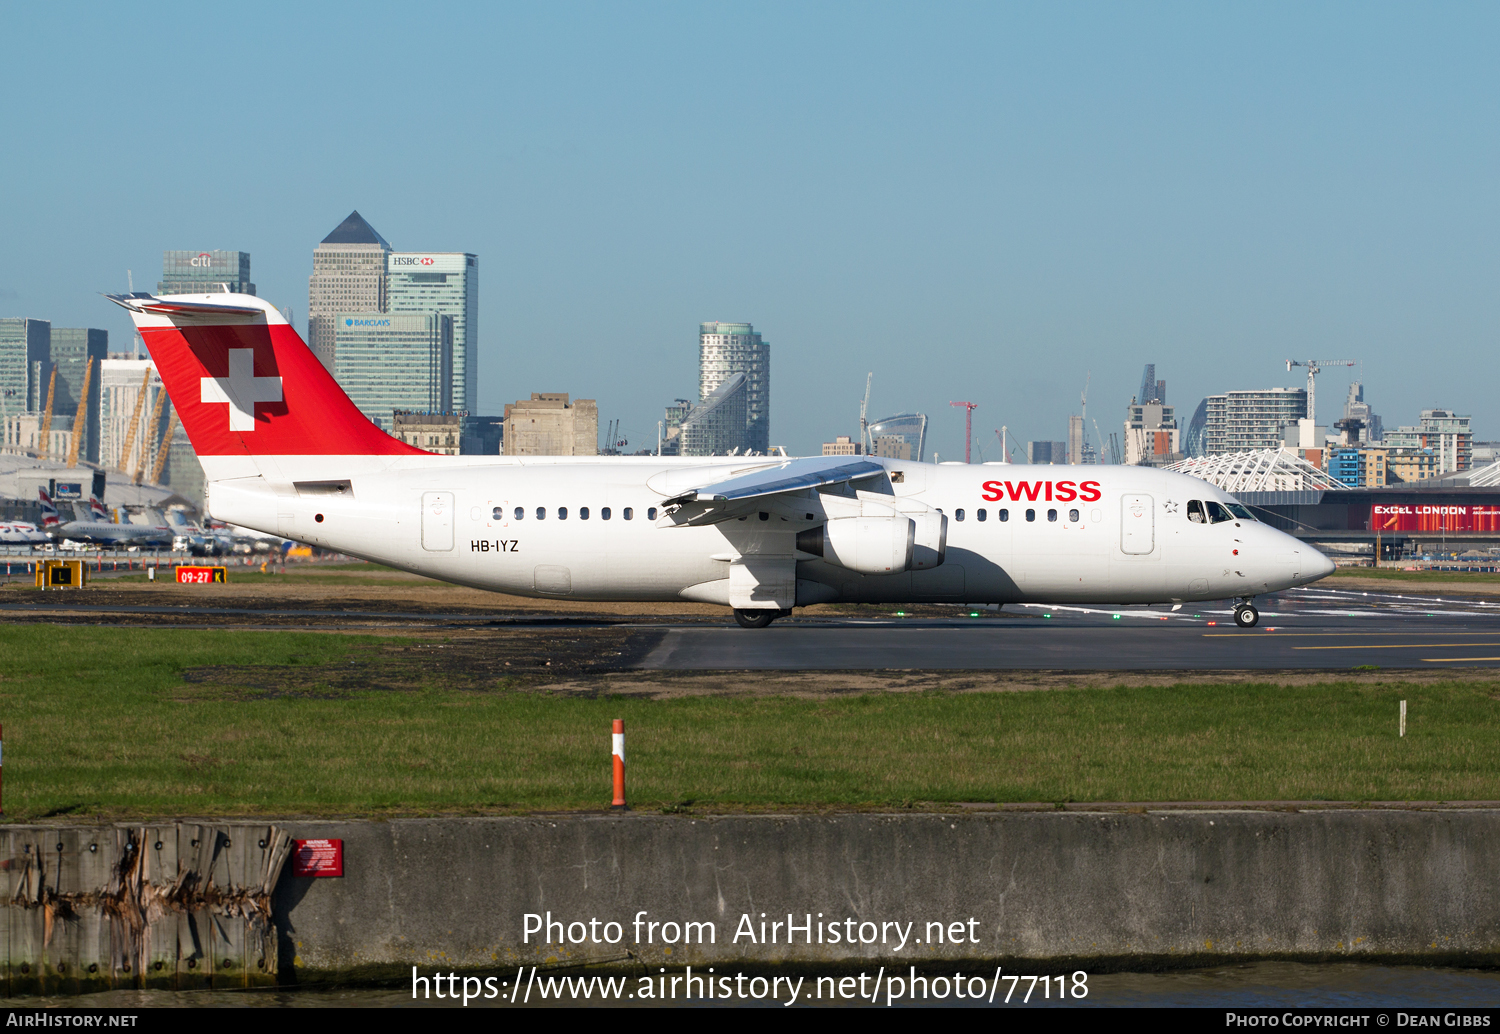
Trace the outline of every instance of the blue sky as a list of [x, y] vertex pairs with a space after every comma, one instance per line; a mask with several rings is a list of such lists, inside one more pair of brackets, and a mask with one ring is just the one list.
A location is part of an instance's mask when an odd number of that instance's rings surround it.
[[[543, 390], [599, 399], [601, 420], [621, 419], [634, 447], [652, 444], [663, 405], [696, 391], [697, 322], [751, 320], [772, 344], [772, 440], [800, 453], [855, 429], [866, 371], [875, 372], [872, 416], [920, 408], [945, 459], [962, 457], [964, 416], [949, 401], [977, 401], [975, 438], [992, 460], [1001, 422], [1019, 439], [1061, 439], [1091, 370], [1090, 417], [1116, 431], [1145, 362], [1155, 362], [1184, 418], [1207, 392], [1303, 383], [1284, 369], [1286, 358], [1361, 359], [1368, 398], [1391, 427], [1437, 405], [1473, 414], [1479, 438], [1500, 437], [1495, 418], [1500, 114], [1499, 9], [1491, 5], [1273, 4], [307, 4], [236, 7], [12, 4], [0, 8], [7, 58], [0, 66], [0, 313], [108, 328], [118, 348], [129, 326], [97, 292], [155, 285], [164, 248], [250, 250], [259, 293], [305, 320], [312, 247], [354, 208], [399, 249], [469, 250], [481, 255], [481, 409]], [[1320, 377], [1320, 417], [1334, 417], [1350, 378], [1339, 370]]]

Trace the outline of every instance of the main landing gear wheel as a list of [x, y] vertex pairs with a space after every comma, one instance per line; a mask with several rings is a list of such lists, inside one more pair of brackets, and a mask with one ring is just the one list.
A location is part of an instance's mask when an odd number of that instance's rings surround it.
[[1259, 616], [1258, 610], [1252, 605], [1246, 603], [1236, 607], [1234, 611], [1234, 619], [1237, 626], [1243, 628], [1252, 628], [1258, 624]]
[[765, 628], [776, 618], [784, 615], [785, 611], [766, 609], [735, 609], [733, 613], [738, 624], [742, 627], [749, 629]]

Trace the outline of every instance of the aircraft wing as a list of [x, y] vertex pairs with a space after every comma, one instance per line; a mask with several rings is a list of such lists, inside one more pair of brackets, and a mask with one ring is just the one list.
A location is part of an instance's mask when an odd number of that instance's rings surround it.
[[671, 506], [690, 502], [709, 503], [723, 503], [804, 490], [882, 475], [886, 473], [883, 465], [870, 460], [841, 457], [809, 457], [789, 460], [746, 473], [679, 491], [663, 500], [664, 505]]
[[[845, 457], [808, 457], [767, 464], [749, 471], [704, 470], [697, 472], [686, 470], [672, 471], [669, 477], [651, 479], [651, 487], [660, 492], [673, 524], [712, 523], [728, 519], [767, 501], [769, 497], [815, 490], [824, 487], [887, 476], [884, 465], [868, 459]], [[690, 480], [696, 473], [705, 483], [692, 485]]]

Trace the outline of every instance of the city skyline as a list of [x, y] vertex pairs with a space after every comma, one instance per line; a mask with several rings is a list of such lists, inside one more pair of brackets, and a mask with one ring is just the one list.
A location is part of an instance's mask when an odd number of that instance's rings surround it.
[[[80, 26], [45, 8], [0, 14], [11, 37], [31, 42], [1, 74], [25, 102], [10, 112], [15, 133], [36, 144], [0, 175], [7, 195], [31, 199], [5, 215], [10, 252], [0, 259], [0, 315], [106, 328], [128, 343], [131, 331], [96, 293], [155, 283], [162, 251], [190, 242], [254, 254], [258, 294], [303, 316], [309, 250], [332, 223], [355, 206], [395, 241], [444, 246], [486, 256], [478, 410], [553, 387], [600, 399], [602, 419], [621, 419], [632, 450], [653, 446], [663, 399], [696, 395], [689, 326], [720, 315], [755, 322], [783, 356], [771, 395], [775, 443], [808, 454], [838, 434], [855, 434], [864, 371], [876, 371], [870, 411], [930, 413], [928, 452], [961, 457], [963, 415], [946, 407], [951, 397], [975, 400], [975, 448], [993, 452], [993, 428], [1007, 424], [1016, 441], [1063, 439], [1087, 370], [1093, 370], [1090, 411], [1106, 434], [1120, 423], [1143, 361], [1170, 368], [1179, 418], [1209, 394], [1300, 385], [1280, 364], [1288, 356], [1349, 355], [1362, 369], [1322, 374], [1320, 393], [1338, 399], [1355, 378], [1392, 427], [1436, 407], [1473, 415], [1476, 439], [1500, 438], [1481, 373], [1491, 364], [1495, 326], [1494, 79], [1484, 48], [1500, 18], [1487, 8], [1448, 8], [1439, 16], [1332, 6], [1300, 11], [1096, 10], [1082, 18], [1006, 4], [931, 17], [893, 7], [816, 6], [789, 28], [789, 11], [652, 11], [636, 19], [599, 7], [585, 31], [565, 14], [508, 7], [462, 12], [458, 39], [412, 15], [371, 19], [371, 42], [398, 47], [458, 46], [452, 111], [399, 92], [377, 107], [330, 94], [311, 107], [295, 75], [341, 30], [331, 12], [299, 11], [302, 27], [267, 65], [254, 119], [278, 127], [277, 141], [244, 150], [230, 185], [179, 175], [145, 127], [87, 104], [107, 82], [149, 94], [150, 76], [128, 60], [146, 27], [108, 10]], [[729, 35], [741, 39], [778, 71], [758, 87], [706, 75], [710, 58], [684, 43]], [[175, 45], [247, 60], [251, 44], [226, 35], [227, 15], [162, 28]], [[175, 143], [170, 160], [232, 146], [224, 127], [205, 126]], [[450, 142], [438, 150], [390, 135], [388, 128], [417, 119]], [[704, 125], [742, 144], [734, 158], [700, 157]], [[352, 162], [349, 141], [361, 133], [381, 138], [379, 158]], [[62, 166], [48, 157], [80, 146], [111, 160]], [[851, 33], [872, 63], [826, 43]], [[60, 73], [76, 85], [66, 92], [35, 89]], [[465, 62], [482, 41], [504, 60]], [[637, 59], [625, 65], [591, 59], [623, 51]]]

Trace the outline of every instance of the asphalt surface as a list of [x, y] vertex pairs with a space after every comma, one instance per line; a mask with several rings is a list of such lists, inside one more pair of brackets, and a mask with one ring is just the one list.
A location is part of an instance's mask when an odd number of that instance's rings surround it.
[[760, 631], [708, 626], [673, 627], [640, 666], [655, 669], [859, 670], [864, 669], [965, 670], [1109, 670], [1348, 669], [1369, 665], [1381, 668], [1500, 667], [1500, 601], [1309, 588], [1257, 599], [1262, 621], [1255, 629], [1237, 629], [1228, 603], [1186, 608], [1175, 613], [1166, 607], [1140, 608], [1006, 606], [1004, 618], [977, 607], [954, 620], [893, 618], [862, 621], [782, 621]]
[[1099, 671], [1350, 669], [1364, 667], [1411, 669], [1449, 667], [1500, 668], [1500, 599], [1322, 588], [1317, 585], [1257, 599], [1262, 621], [1256, 629], [1237, 629], [1228, 603], [1183, 608], [1010, 605], [1004, 608], [942, 608], [943, 618], [926, 606], [923, 617], [869, 617], [803, 613], [759, 630], [741, 629], [731, 619], [641, 620], [614, 615], [497, 613], [379, 608], [347, 601], [308, 609], [246, 606], [244, 600], [172, 606], [36, 601], [0, 604], [0, 621], [165, 626], [181, 628], [354, 629], [390, 634], [416, 629], [485, 631], [530, 637], [525, 649], [548, 654], [550, 639], [575, 630], [611, 630], [641, 644], [616, 655], [620, 666], [660, 670], [1002, 670]]

